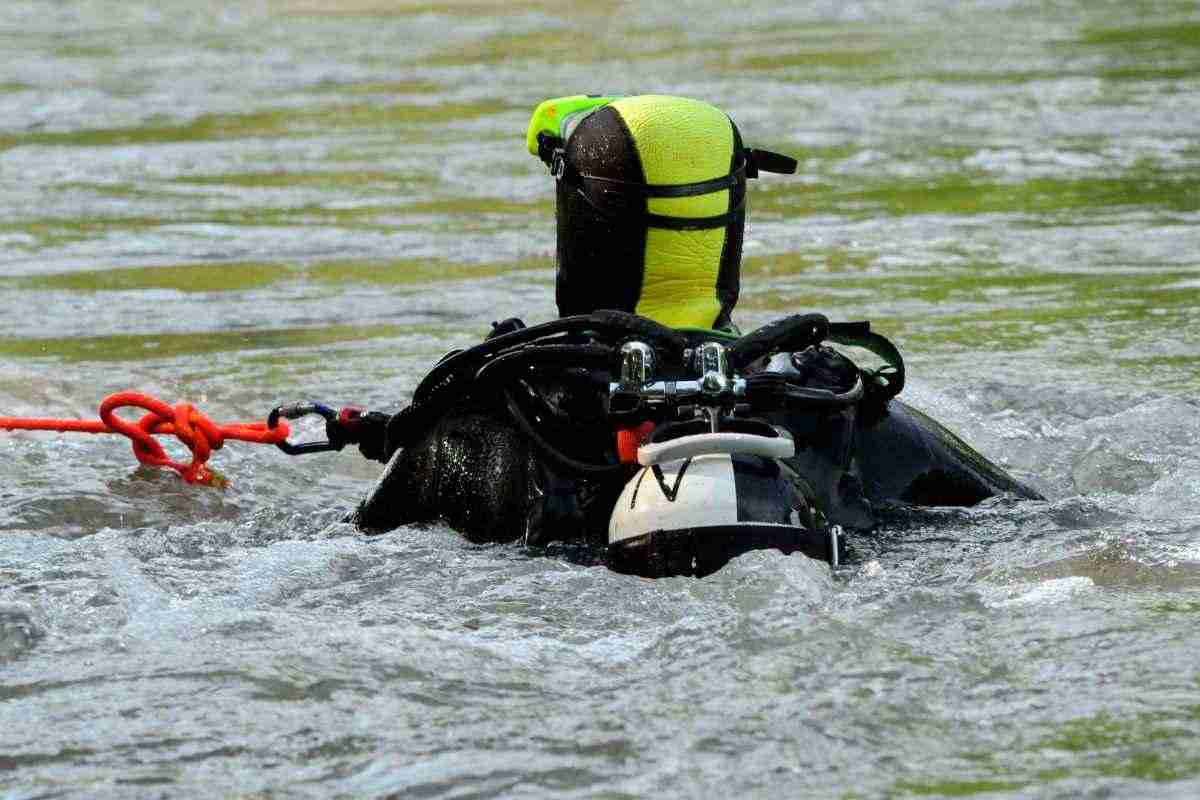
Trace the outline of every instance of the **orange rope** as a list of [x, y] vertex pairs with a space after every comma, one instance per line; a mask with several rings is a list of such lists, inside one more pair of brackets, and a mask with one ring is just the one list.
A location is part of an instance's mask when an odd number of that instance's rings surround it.
[[[206, 463], [213, 451], [220, 449], [227, 439], [275, 445], [289, 436], [289, 426], [281, 420], [273, 430], [261, 422], [218, 425], [189, 403], [182, 402], [172, 407], [152, 396], [132, 391], [114, 393], [103, 400], [99, 409], [100, 421], [75, 419], [31, 418], [0, 416], [0, 429], [92, 433], [96, 434], [115, 433], [124, 435], [131, 440], [134, 455], [140, 463], [173, 469], [187, 482], [216, 486], [225, 485], [225, 479], [207, 467]], [[154, 435], [175, 435], [192, 453], [192, 461], [188, 464], [172, 461]], [[132, 423], [117, 416], [115, 411], [124, 407], [142, 408], [147, 412], [138, 422]]]

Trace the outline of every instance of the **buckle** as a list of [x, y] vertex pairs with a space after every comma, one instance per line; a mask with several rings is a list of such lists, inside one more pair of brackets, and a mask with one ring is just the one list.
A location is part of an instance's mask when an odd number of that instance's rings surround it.
[[550, 174], [557, 180], [561, 180], [566, 173], [566, 166], [567, 168], [564, 149], [558, 148], [552, 154], [550, 165]]

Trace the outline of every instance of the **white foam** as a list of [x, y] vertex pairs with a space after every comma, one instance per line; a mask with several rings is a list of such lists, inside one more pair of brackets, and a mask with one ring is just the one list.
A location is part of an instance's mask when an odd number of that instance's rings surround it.
[[1001, 596], [990, 598], [983, 598], [985, 605], [994, 608], [1019, 607], [1056, 604], [1066, 601], [1079, 594], [1090, 591], [1096, 587], [1092, 578], [1081, 576], [1070, 576], [1033, 583], [1018, 584], [997, 590]]

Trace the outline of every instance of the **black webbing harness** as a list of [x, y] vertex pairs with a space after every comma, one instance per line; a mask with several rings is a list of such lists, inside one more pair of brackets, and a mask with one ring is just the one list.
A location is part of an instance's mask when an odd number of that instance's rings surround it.
[[[736, 164], [730, 173], [710, 180], [679, 184], [648, 184], [583, 174], [567, 161], [564, 139], [541, 132], [538, 136], [538, 155], [549, 167], [552, 176], [568, 189], [577, 192], [600, 215], [613, 219], [639, 222], [649, 227], [677, 230], [699, 230], [726, 227], [745, 206], [745, 192], [741, 194], [735, 206], [723, 214], [705, 217], [679, 217], [650, 213], [633, 207], [630, 201], [646, 198], [677, 198], [703, 195], [728, 189], [732, 191], [745, 179], [757, 178], [760, 172], [794, 174], [798, 165], [794, 158], [770, 151], [743, 147]], [[602, 199], [599, 203], [592, 192]]]

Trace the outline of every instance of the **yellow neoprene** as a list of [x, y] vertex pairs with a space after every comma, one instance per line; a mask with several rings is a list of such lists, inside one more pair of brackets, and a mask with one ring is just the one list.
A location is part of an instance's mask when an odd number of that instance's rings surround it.
[[[656, 95], [641, 95], [612, 102], [631, 133], [648, 184], [684, 184], [717, 178], [730, 173], [734, 143], [732, 126], [727, 116], [712, 105], [691, 99]], [[643, 285], [636, 312], [671, 327], [712, 328], [722, 308], [716, 290], [727, 229], [673, 230], [650, 228], [647, 233]], [[706, 194], [679, 198], [650, 198], [647, 205], [650, 213], [680, 217], [705, 217], [723, 214], [729, 210], [729, 189]]]

